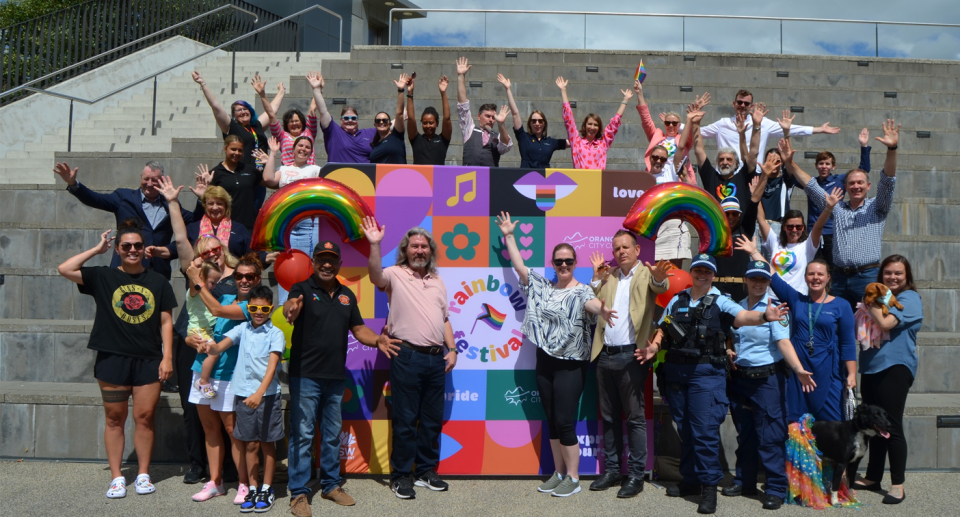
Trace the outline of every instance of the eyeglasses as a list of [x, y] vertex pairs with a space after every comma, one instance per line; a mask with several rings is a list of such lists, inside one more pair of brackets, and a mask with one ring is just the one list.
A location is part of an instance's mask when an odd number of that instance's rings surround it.
[[126, 242], [119, 245], [119, 246], [122, 251], [126, 252], [131, 250], [131, 248], [141, 252], [144, 246], [143, 242], [138, 242], [132, 243]]
[[545, 120], [541, 119], [531, 119], [530, 123], [533, 124], [544, 124], [545, 122]]
[[565, 259], [553, 259], [553, 265], [557, 267], [564, 265], [569, 266], [573, 266], [576, 262], [576, 260], [572, 258], [569, 258]]
[[681, 123], [678, 121], [664, 121], [665, 126], [677, 126]]
[[651, 155], [650, 159], [654, 162], [661, 163], [665, 163], [668, 159], [667, 157], [663, 157], [654, 155]]
[[247, 307], [248, 311], [252, 314], [256, 314], [258, 312], [265, 314], [269, 314], [273, 310], [274, 306], [272, 305], [254, 305], [248, 304]]
[[752, 105], [752, 101], [750, 101], [736, 100], [735, 103], [736, 105], [741, 106], [748, 106]]
[[260, 273], [249, 273], [245, 274], [237, 272], [235, 272], [233, 276], [236, 281], [245, 280], [249, 282], [252, 282], [260, 278]]
[[804, 229], [804, 225], [800, 224], [802, 225], [784, 225], [784, 227], [788, 230], [800, 231]]
[[211, 256], [219, 256], [222, 251], [222, 246], [215, 246], [217, 247], [210, 248], [205, 251], [201, 252], [200, 255], [203, 259]]
[[379, 119], [375, 119], [375, 124], [378, 125], [384, 125], [389, 124], [390, 120], [388, 119], [381, 119], [377, 118]]
[[342, 115], [341, 120], [346, 121], [357, 121], [359, 117], [355, 116], [343, 116]]

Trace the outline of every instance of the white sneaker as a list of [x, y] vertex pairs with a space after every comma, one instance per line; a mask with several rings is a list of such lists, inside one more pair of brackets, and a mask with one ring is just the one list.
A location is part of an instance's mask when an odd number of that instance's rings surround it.
[[152, 483], [149, 474], [144, 473], [137, 476], [135, 483], [135, 490], [137, 494], [142, 495], [150, 494], [155, 492], [156, 490], [155, 486]]
[[125, 478], [122, 476], [116, 478], [112, 480], [108, 490], [105, 497], [113, 499], [125, 497], [126, 493], [126, 483]]

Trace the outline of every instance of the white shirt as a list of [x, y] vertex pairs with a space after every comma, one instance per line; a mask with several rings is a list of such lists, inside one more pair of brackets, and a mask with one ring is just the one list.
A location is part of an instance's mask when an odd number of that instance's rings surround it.
[[636, 333], [629, 314], [631, 285], [637, 269], [640, 265], [639, 261], [626, 276], [618, 269], [619, 279], [615, 296], [611, 309], [616, 311], [618, 318], [614, 320], [615, 326], [611, 327], [609, 323], [605, 326], [604, 335], [604, 345], [613, 346], [631, 345], [635, 343]]
[[320, 170], [320, 166], [316, 165], [306, 165], [301, 168], [294, 165], [283, 165], [278, 170], [281, 174], [279, 185], [281, 188], [291, 183], [302, 179], [315, 178], [319, 177]]
[[[735, 117], [727, 117], [719, 120], [709, 125], [701, 127], [701, 134], [703, 138], [716, 139], [718, 148], [728, 147], [734, 150], [741, 162], [739, 133], [737, 131]], [[762, 121], [759, 148], [758, 166], [762, 163], [764, 154], [767, 149], [767, 139], [772, 136], [778, 139], [783, 137], [782, 127], [777, 122], [765, 117]], [[813, 134], [813, 127], [793, 124], [790, 130], [791, 136], [806, 136]], [[749, 115], [746, 122], [747, 127], [746, 136], [750, 137], [752, 130], [752, 119]]]
[[[802, 295], [808, 294], [808, 288], [805, 282], [805, 270], [808, 263], [815, 255], [819, 242], [815, 243], [809, 238], [802, 242], [780, 246], [779, 235], [771, 230], [763, 244], [764, 248], [769, 251], [772, 258], [771, 263], [775, 272], [786, 282]], [[768, 293], [772, 293], [772, 288], [768, 289]], [[776, 298], [775, 294], [770, 296]]]
[[[674, 158], [677, 148], [677, 137], [665, 136], [657, 145], [663, 146], [668, 152], [668, 157], [667, 161], [663, 166], [661, 174], [654, 174], [657, 184], [668, 182], [679, 182], [680, 180], [674, 165]], [[683, 126], [681, 125], [681, 131]]]

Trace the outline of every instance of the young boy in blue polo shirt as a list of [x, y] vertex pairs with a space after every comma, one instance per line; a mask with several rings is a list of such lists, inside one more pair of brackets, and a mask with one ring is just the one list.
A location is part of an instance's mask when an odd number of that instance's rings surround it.
[[[231, 387], [236, 399], [234, 406], [236, 415], [233, 437], [245, 443], [246, 459], [249, 481], [249, 493], [239, 508], [241, 513], [261, 513], [271, 510], [274, 500], [274, 491], [271, 486], [276, 460], [275, 442], [284, 437], [281, 411], [280, 388], [276, 375], [277, 368], [285, 348], [285, 339], [281, 330], [273, 326], [270, 319], [273, 308], [273, 293], [269, 287], [263, 285], [252, 288], [247, 307], [251, 320], [239, 325], [227, 332], [219, 343], [206, 345], [201, 351], [210, 354], [218, 354], [235, 345], [240, 347]], [[264, 480], [258, 491], [259, 452], [262, 448], [264, 458]]]

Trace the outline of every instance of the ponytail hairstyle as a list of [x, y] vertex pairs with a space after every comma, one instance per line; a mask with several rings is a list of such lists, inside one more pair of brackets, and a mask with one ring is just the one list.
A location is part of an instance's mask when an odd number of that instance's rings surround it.
[[116, 237], [117, 242], [119, 242], [121, 236], [132, 233], [140, 236], [142, 242], [143, 241], [142, 224], [140, 220], [136, 218], [128, 218], [118, 225]]
[[577, 259], [576, 250], [569, 243], [561, 242], [555, 246], [552, 253], [551, 260], [556, 258], [556, 254], [559, 250], [563, 249], [567, 249], [572, 253], [574, 261]]
[[258, 254], [254, 252], [249, 252], [241, 257], [237, 263], [235, 267], [246, 266], [254, 268], [257, 274], [262, 274], [263, 269], [263, 265], [259, 258]]

